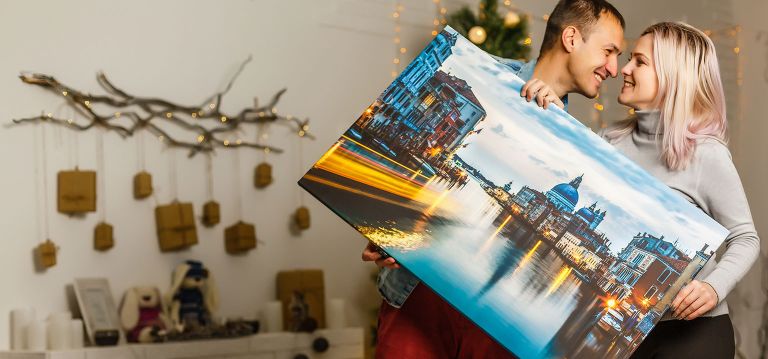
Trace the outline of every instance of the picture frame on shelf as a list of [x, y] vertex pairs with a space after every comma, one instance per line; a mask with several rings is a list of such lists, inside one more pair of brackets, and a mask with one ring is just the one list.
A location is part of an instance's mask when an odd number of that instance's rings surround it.
[[125, 338], [121, 328], [117, 307], [111, 292], [107, 278], [79, 278], [74, 281], [74, 290], [78, 305], [86, 328], [86, 332], [88, 339], [91, 344], [99, 346], [114, 345], [125, 342]]

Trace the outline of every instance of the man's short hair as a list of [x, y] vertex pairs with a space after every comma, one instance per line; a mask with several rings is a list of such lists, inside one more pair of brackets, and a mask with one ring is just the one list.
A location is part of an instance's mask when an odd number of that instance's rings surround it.
[[580, 31], [585, 40], [586, 40], [593, 27], [604, 13], [614, 17], [625, 29], [625, 20], [619, 11], [612, 5], [604, 0], [560, 0], [550, 15], [547, 22], [544, 38], [540, 50], [540, 56], [553, 49], [560, 40], [562, 32], [567, 26], [573, 26]]

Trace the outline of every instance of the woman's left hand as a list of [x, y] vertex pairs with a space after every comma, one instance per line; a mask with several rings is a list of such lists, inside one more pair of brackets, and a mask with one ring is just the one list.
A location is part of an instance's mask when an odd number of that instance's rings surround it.
[[678, 319], [691, 320], [701, 316], [715, 307], [718, 302], [718, 295], [712, 286], [704, 281], [693, 280], [679, 292], [672, 303], [673, 316]]

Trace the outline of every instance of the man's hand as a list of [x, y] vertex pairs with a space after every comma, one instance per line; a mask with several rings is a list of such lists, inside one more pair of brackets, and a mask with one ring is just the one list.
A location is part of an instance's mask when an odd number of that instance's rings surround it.
[[540, 80], [534, 78], [530, 80], [522, 87], [520, 95], [525, 98], [529, 103], [532, 99], [536, 99], [537, 104], [545, 109], [546, 109], [551, 102], [562, 109], [565, 107], [561, 100], [550, 86]]
[[706, 313], [715, 307], [718, 302], [718, 296], [714, 289], [709, 283], [693, 280], [680, 291], [675, 298], [671, 306], [673, 312], [673, 316], [678, 319], [692, 320]]
[[400, 268], [400, 265], [396, 263], [395, 259], [391, 257], [384, 257], [378, 250], [380, 249], [374, 243], [369, 241], [362, 254], [362, 261], [374, 261], [376, 265], [380, 267], [384, 267], [393, 269]]

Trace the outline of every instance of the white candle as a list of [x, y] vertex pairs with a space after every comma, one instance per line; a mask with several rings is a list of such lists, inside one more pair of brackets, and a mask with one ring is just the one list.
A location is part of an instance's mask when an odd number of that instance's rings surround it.
[[63, 350], [71, 348], [72, 340], [71, 327], [72, 329], [71, 320], [72, 319], [64, 321], [62, 316], [49, 320], [47, 327], [48, 349], [55, 350]]
[[20, 309], [16, 309], [11, 312], [11, 350], [22, 350], [27, 349], [26, 338], [26, 332], [25, 334], [26, 327], [30, 325], [35, 319], [35, 313], [33, 308], [21, 308]]
[[279, 301], [272, 301], [267, 303], [263, 312], [263, 316], [265, 320], [266, 332], [274, 333], [283, 331], [282, 303]]
[[47, 339], [46, 334], [46, 323], [43, 321], [34, 321], [27, 326], [25, 332], [26, 336], [26, 349], [31, 350], [38, 351], [42, 351], [46, 350]]
[[83, 323], [81, 319], [75, 319], [70, 321], [71, 329], [71, 337], [72, 341], [71, 344], [71, 348], [76, 349], [83, 348], [84, 344], [84, 334]]
[[329, 301], [327, 305], [326, 311], [327, 315], [327, 329], [341, 329], [346, 327], [346, 320], [345, 303], [344, 299], [334, 298]]

